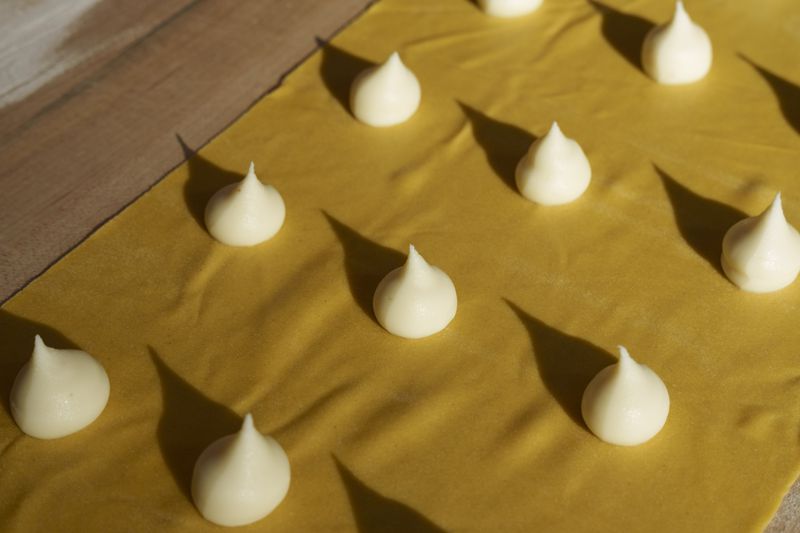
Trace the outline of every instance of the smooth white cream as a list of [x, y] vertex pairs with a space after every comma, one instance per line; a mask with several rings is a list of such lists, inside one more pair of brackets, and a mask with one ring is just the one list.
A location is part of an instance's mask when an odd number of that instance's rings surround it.
[[580, 197], [589, 185], [591, 178], [591, 166], [579, 143], [565, 136], [556, 122], [553, 122], [549, 132], [542, 138], [534, 142], [526, 154], [520, 161], [516, 169], [516, 180], [517, 186], [522, 195], [530, 200], [543, 205], [558, 205], [571, 202]]
[[351, 111], [358, 120], [371, 126], [380, 127], [392, 126], [407, 121], [416, 111], [421, 101], [421, 90], [419, 82], [413, 72], [405, 66], [398, 53], [394, 51], [385, 63], [365, 70], [355, 80], [351, 88]]
[[602, 440], [615, 445], [632, 446], [641, 444], [651, 439], [661, 430], [665, 423], [669, 412], [670, 402], [668, 391], [662, 380], [649, 368], [634, 361], [624, 347], [619, 346], [620, 357], [618, 362], [603, 369], [595, 376], [585, 389], [582, 400], [582, 415], [589, 429]]
[[728, 230], [723, 239], [721, 264], [726, 275], [735, 284], [745, 291], [760, 293], [776, 291], [786, 287], [794, 281], [800, 271], [800, 235], [796, 229], [787, 222], [783, 212], [780, 192], [770, 206], [761, 214], [738, 222]]
[[109, 378], [101, 364], [87, 353], [79, 350], [62, 350], [47, 347], [38, 334], [35, 339], [32, 357], [21, 369], [17, 375], [11, 391], [10, 402], [12, 416], [22, 431], [31, 436], [42, 439], [55, 439], [77, 432], [92, 423], [103, 411], [108, 401], [110, 390]]
[[268, 515], [281, 503], [288, 491], [291, 477], [289, 460], [281, 446], [273, 438], [260, 434], [254, 426], [252, 417], [248, 412], [238, 433], [220, 438], [203, 451], [195, 464], [191, 489], [194, 502], [200, 512], [208, 520], [221, 526], [239, 526], [253, 523]]
[[420, 338], [432, 335], [444, 329], [455, 316], [457, 308], [457, 297], [454, 285], [448, 275], [437, 267], [429, 265], [411, 244], [406, 264], [387, 274], [378, 286], [374, 294], [373, 307], [377, 320], [386, 330], [395, 335], [407, 338]]
[[685, 9], [682, 2], [678, 0], [673, 18], [669, 23], [653, 28], [645, 38], [642, 49], [641, 58], [644, 71], [658, 83], [672, 85], [693, 83], [703, 78], [711, 68], [713, 52], [711, 42], [706, 32], [698, 25], [692, 21]]
[[501, 17], [505, 18], [521, 16], [532, 12], [539, 8], [543, 0], [479, 0], [479, 4], [486, 14], [497, 17]]
[[205, 212], [205, 223], [210, 234], [221, 243], [232, 246], [252, 246], [272, 238], [282, 226], [285, 218], [285, 204], [280, 194], [274, 187], [261, 183], [255, 173], [252, 161], [248, 173], [241, 182], [229, 185], [217, 191], [208, 203]]

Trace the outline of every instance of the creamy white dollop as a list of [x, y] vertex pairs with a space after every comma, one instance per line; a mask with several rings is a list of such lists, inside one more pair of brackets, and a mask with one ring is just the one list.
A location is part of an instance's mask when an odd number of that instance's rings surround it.
[[658, 83], [672, 85], [693, 83], [703, 78], [711, 68], [713, 52], [711, 42], [706, 32], [698, 25], [692, 21], [685, 9], [682, 2], [678, 0], [673, 18], [669, 23], [653, 28], [646, 37], [643, 44], [641, 58], [644, 71]]
[[420, 338], [432, 335], [444, 329], [455, 316], [457, 308], [457, 297], [454, 285], [448, 275], [437, 267], [428, 264], [411, 244], [406, 264], [388, 273], [380, 283], [374, 293], [373, 304], [374, 313], [378, 321], [386, 330], [395, 335], [407, 338]]
[[665, 423], [669, 412], [670, 402], [668, 391], [662, 380], [649, 368], [634, 361], [625, 348], [619, 346], [620, 357], [618, 362], [603, 369], [595, 376], [585, 389], [582, 400], [582, 415], [589, 429], [602, 440], [615, 445], [632, 446], [641, 444], [651, 439], [661, 430]]
[[411, 70], [403, 63], [398, 53], [394, 51], [386, 62], [381, 65], [367, 69], [356, 78], [351, 88], [351, 110], [354, 116], [360, 121], [371, 126], [380, 127], [392, 126], [407, 121], [416, 111], [421, 101], [421, 88], [418, 80]]
[[760, 215], [742, 220], [735, 224], [728, 230], [723, 239], [721, 264], [726, 275], [735, 284], [745, 291], [760, 293], [776, 291], [786, 287], [794, 281], [800, 271], [800, 235], [796, 229], [787, 222], [783, 212], [780, 192], [770, 206]]
[[21, 369], [17, 375], [11, 391], [10, 402], [12, 416], [22, 431], [31, 436], [42, 439], [55, 439], [77, 432], [92, 423], [103, 411], [108, 401], [110, 390], [109, 378], [101, 364], [87, 353], [79, 350], [62, 350], [47, 347], [38, 334], [35, 338], [32, 357]]
[[194, 502], [200, 512], [208, 520], [221, 526], [240, 526], [255, 522], [272, 512], [282, 501], [288, 492], [291, 476], [289, 460], [282, 447], [271, 437], [262, 435], [254, 426], [252, 417], [248, 412], [239, 432], [219, 439], [206, 448], [197, 460], [194, 469], [191, 489]]
[[580, 197], [589, 185], [591, 178], [591, 166], [579, 143], [565, 136], [555, 121], [547, 134], [533, 143], [527, 153], [520, 161], [516, 169], [516, 180], [517, 186], [522, 195], [530, 200], [543, 205], [558, 205], [568, 203]]
[[224, 187], [215, 193], [206, 206], [205, 215], [205, 223], [211, 235], [221, 243], [232, 246], [252, 246], [272, 238], [282, 226], [285, 218], [285, 204], [280, 194], [274, 187], [262, 183], [255, 174], [254, 165], [251, 161], [248, 172], [242, 181]]
[[504, 17], [504, 18], [521, 16], [532, 12], [539, 8], [543, 0], [479, 0], [480, 7], [489, 15], [497, 17]]

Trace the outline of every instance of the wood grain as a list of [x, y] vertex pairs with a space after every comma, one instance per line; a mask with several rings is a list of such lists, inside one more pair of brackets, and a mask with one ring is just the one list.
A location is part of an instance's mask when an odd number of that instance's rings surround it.
[[[174, 137], [178, 132], [192, 148], [204, 144], [279, 82], [279, 78], [317, 47], [315, 37], [328, 38], [368, 5], [368, 0], [339, 0], [330, 3], [311, 0], [245, 0], [235, 3], [210, 0], [106, 0], [87, 11], [64, 46], [90, 46], [98, 53], [22, 101], [0, 110], [0, 262], [0, 301], [9, 297], [182, 161], [184, 155]], [[137, 27], [122, 40], [117, 38], [120, 28]]]
[[[317, 47], [315, 37], [328, 38], [365, 8], [371, 0], [241, 0], [235, 3], [219, 0], [102, 0], [82, 14], [58, 48], [54, 59], [77, 58], [72, 67], [20, 101], [0, 109], [0, 251], [0, 301], [4, 301], [185, 159], [174, 135], [180, 134], [192, 148], [203, 145], [243, 113], [251, 104], [277, 84], [283, 75]], [[771, 533], [800, 531], [800, 484], [796, 483], [767, 530]], [[26, 54], [24, 47], [12, 53]]]

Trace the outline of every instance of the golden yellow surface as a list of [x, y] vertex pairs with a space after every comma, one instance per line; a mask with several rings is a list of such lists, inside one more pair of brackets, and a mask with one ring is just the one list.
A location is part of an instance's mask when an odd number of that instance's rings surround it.
[[[767, 296], [742, 293], [721, 275], [718, 259], [722, 234], [733, 222], [762, 210], [780, 189], [788, 219], [800, 226], [800, 145], [796, 56], [785, 51], [800, 49], [800, 12], [796, 0], [764, 2], [691, 1], [689, 11], [709, 32], [715, 47], [715, 65], [706, 80], [688, 87], [658, 87], [638, 69], [637, 48], [651, 22], [670, 18], [670, 1], [610, 2], [614, 9], [576, 0], [549, 0], [533, 15], [514, 20], [490, 19], [468, 0], [383, 0], [297, 70], [236, 123], [5, 305], [1, 313], [0, 520], [3, 530], [198, 531], [215, 529], [195, 511], [187, 492], [194, 460], [210, 442], [237, 429], [243, 414], [252, 411], [258, 428], [283, 443], [293, 466], [292, 486], [282, 506], [252, 528], [273, 531], [437, 531], [756, 531], [764, 527], [800, 469], [800, 283]], [[46, 442], [22, 435], [8, 414], [8, 394], [16, 371], [29, 356], [36, 332], [54, 347], [79, 346], [100, 359], [113, 384], [109, 404], [97, 422], [71, 437]], [[579, 417], [580, 394], [593, 373], [613, 361], [617, 343], [660, 374], [669, 389], [673, 406], [663, 432], [640, 448], [613, 447], [590, 435]], [[445, 332], [416, 342], [394, 337], [378, 327], [371, 313], [371, 293], [383, 274], [402, 263], [408, 242], [452, 277], [460, 296], [458, 315]], [[286, 225], [272, 241], [249, 249], [229, 248], [210, 239], [202, 224], [202, 207], [215, 190], [241, 176], [252, 158], [261, 179], [278, 187], [287, 205]], [[512, 186], [512, 170], [534, 137], [542, 136], [554, 119], [585, 148], [595, 174], [586, 195], [569, 206], [544, 208], [524, 200]], [[424, 102], [410, 122], [388, 130], [358, 124], [345, 109], [349, 82], [368, 61], [381, 61], [396, 48], [421, 81]]]

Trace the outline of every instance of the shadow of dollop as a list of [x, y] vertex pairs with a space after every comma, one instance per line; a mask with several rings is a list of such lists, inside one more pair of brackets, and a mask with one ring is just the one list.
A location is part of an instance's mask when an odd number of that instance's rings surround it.
[[636, 69], [643, 72], [641, 60], [641, 50], [645, 38], [655, 24], [645, 18], [618, 10], [595, 0], [588, 0], [589, 4], [602, 16], [601, 31], [604, 39], [625, 59]]
[[421, 514], [408, 506], [384, 496], [372, 489], [359, 479], [334, 455], [333, 458], [347, 492], [359, 533], [410, 533], [442, 533], [446, 530], [439, 527]]
[[672, 207], [676, 224], [679, 231], [684, 240], [694, 251], [720, 273], [724, 275], [721, 265], [722, 241], [725, 234], [730, 227], [737, 222], [747, 217], [744, 212], [720, 202], [698, 195], [680, 183], [655, 164], [654, 168], [661, 180]]
[[508, 123], [494, 119], [472, 107], [461, 102], [457, 101], [464, 114], [470, 122], [473, 134], [476, 141], [485, 153], [488, 162], [495, 173], [512, 191], [517, 192], [515, 173], [517, 164], [527, 152], [532, 143], [536, 141], [537, 137], [523, 129]]
[[180, 490], [191, 501], [191, 482], [195, 462], [204, 449], [217, 439], [238, 432], [243, 419], [230, 409], [210, 399], [172, 370], [152, 347], [148, 347], [152, 361], [157, 371], [161, 384], [163, 403], [163, 411], [157, 428], [157, 438], [162, 456]]
[[744, 55], [739, 53], [739, 57], [754, 68], [770, 86], [778, 101], [783, 115], [788, 124], [800, 135], [800, 85], [794, 83], [774, 73], [759, 65]]
[[356, 302], [366, 315], [378, 323], [374, 316], [372, 301], [375, 289], [384, 276], [394, 269], [403, 265], [406, 259], [405, 255], [393, 249], [383, 246], [368, 239], [330, 214], [323, 210], [322, 212], [342, 245], [344, 252], [344, 264], [351, 294]]
[[223, 169], [198, 154], [188, 147], [180, 135], [176, 136], [188, 164], [188, 179], [184, 186], [183, 194], [187, 208], [192, 216], [203, 229], [205, 229], [204, 213], [207, 203], [216, 192], [223, 187], [243, 180], [245, 168], [241, 174]]
[[322, 59], [320, 69], [320, 75], [326, 88], [334, 98], [338, 101], [345, 111], [350, 112], [350, 91], [352, 83], [359, 74], [366, 69], [377, 65], [372, 62], [354, 55], [317, 37], [317, 43], [322, 51]]
[[564, 333], [529, 314], [512, 302], [504, 299], [506, 303], [514, 312], [527, 330], [530, 337], [538, 370], [544, 385], [572, 420], [581, 427], [586, 428], [581, 411], [581, 403], [584, 390], [593, 377], [602, 369], [618, 361], [604, 350], [587, 341]]

